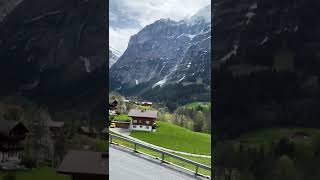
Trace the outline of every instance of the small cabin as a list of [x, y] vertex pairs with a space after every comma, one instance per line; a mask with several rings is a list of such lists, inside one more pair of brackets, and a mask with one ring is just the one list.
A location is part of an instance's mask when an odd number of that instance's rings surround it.
[[71, 176], [71, 180], [104, 180], [108, 179], [108, 154], [103, 152], [80, 151], [75, 151], [71, 150], [73, 151], [69, 151], [58, 168], [57, 173], [63, 174]]
[[114, 110], [109, 110], [109, 116], [113, 116], [117, 115], [117, 112]]
[[91, 137], [95, 137], [99, 134], [97, 130], [95, 129], [96, 128], [83, 126], [79, 128], [78, 131], [80, 134], [85, 135]]
[[117, 107], [118, 102], [115, 100], [111, 103], [109, 103], [109, 110], [115, 110]]
[[135, 109], [131, 109], [129, 113], [128, 112], [128, 116], [132, 118], [132, 119], [130, 127], [132, 130], [147, 131], [152, 131], [156, 128], [155, 127], [157, 116], [157, 111], [149, 110], [143, 110]]
[[141, 105], [144, 106], [152, 106], [153, 103], [151, 102], [141, 102]]
[[293, 133], [290, 137], [291, 140], [306, 140], [310, 138], [310, 135], [307, 133], [300, 131]]
[[53, 121], [51, 120], [47, 122], [47, 126], [49, 127], [50, 131], [54, 137], [55, 136], [56, 136], [60, 134], [61, 133], [63, 133], [62, 130], [64, 126], [64, 122], [57, 121]]
[[20, 156], [21, 154], [24, 150], [24, 141], [26, 136], [29, 131], [26, 127], [22, 122], [13, 121], [5, 120], [0, 120], [0, 162], [15, 161], [20, 161]]

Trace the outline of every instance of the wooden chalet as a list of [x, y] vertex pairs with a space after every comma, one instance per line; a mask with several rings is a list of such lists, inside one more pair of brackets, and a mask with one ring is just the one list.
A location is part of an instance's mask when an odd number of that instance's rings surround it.
[[68, 175], [72, 177], [72, 180], [104, 180], [108, 179], [108, 154], [103, 152], [78, 151], [69, 151], [67, 155], [64, 158], [57, 170], [57, 173], [64, 174]]
[[0, 162], [15, 161], [19, 161], [20, 154], [23, 152], [24, 148], [24, 142], [26, 135], [29, 131], [28, 130], [23, 123], [15, 121], [1, 120], [0, 121]]
[[53, 136], [56, 136], [60, 134], [61, 132], [62, 134], [62, 130], [64, 126], [64, 122], [54, 121], [51, 120], [47, 122], [47, 126], [48, 126]]
[[157, 111], [149, 110], [143, 110], [135, 109], [131, 109], [129, 113], [128, 112], [128, 116], [132, 118], [131, 124], [130, 127], [133, 130], [148, 131], [152, 131], [155, 129], [155, 125], [157, 117]]
[[117, 107], [118, 102], [115, 100], [110, 104], [109, 102], [109, 105], [108, 109], [111, 110], [115, 110]]

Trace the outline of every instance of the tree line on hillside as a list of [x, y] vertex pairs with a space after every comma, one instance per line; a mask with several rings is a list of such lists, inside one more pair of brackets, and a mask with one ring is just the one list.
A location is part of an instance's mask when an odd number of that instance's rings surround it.
[[216, 164], [214, 171], [214, 179], [217, 180], [313, 180], [320, 179], [320, 169], [319, 165], [320, 159], [320, 137], [316, 136], [312, 140], [311, 146], [309, 142], [301, 143], [297, 143], [293, 142], [287, 138], [283, 138], [278, 141], [268, 145], [264, 144], [252, 146], [244, 143], [236, 143], [228, 142], [218, 143], [215, 149], [215, 158], [213, 163]]
[[254, 72], [247, 75], [235, 76], [225, 68], [225, 70], [215, 71], [214, 74], [216, 86], [215, 93], [215, 105], [214, 114], [215, 118], [220, 120], [215, 122], [214, 130], [216, 138], [221, 139], [228, 139], [237, 137], [243, 133], [260, 128], [274, 127], [279, 126], [320, 127], [319, 119], [320, 115], [318, 108], [320, 105], [320, 98], [319, 73], [315, 74], [307, 74], [302, 72], [288, 71], [278, 71], [270, 69], [258, 72]]
[[198, 105], [194, 107], [190, 107], [182, 106], [178, 107], [170, 117], [166, 116], [166, 113], [162, 114], [160, 112], [159, 119], [159, 120], [164, 121], [169, 121], [178, 126], [190, 129], [196, 132], [210, 133], [211, 131], [211, 105], [209, 105], [206, 109], [201, 106], [202, 105]]
[[35, 168], [44, 166], [57, 167], [64, 157], [68, 150], [72, 149], [102, 151], [104, 151], [108, 148], [105, 141], [105, 148], [99, 140], [79, 135], [78, 130], [79, 126], [84, 125], [83, 119], [79, 119], [71, 114], [64, 114], [64, 127], [60, 129], [58, 134], [51, 131], [47, 123], [53, 119], [47, 108], [41, 106], [24, 98], [9, 97], [11, 98], [5, 98], [0, 100], [0, 118], [7, 120], [24, 122], [23, 123], [29, 131], [26, 137], [24, 147], [24, 152], [21, 159], [23, 165], [28, 168]]

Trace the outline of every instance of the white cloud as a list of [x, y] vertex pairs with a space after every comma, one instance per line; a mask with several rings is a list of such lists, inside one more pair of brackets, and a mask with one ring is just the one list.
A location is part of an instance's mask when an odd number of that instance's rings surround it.
[[145, 26], [154, 22], [162, 18], [169, 18], [178, 21], [184, 18], [189, 17], [195, 13], [200, 9], [205, 6], [210, 4], [211, 0], [160, 0], [162, 1], [154, 0], [110, 0], [109, 7], [110, 9], [109, 18], [109, 33], [110, 31], [109, 39], [110, 45], [117, 49], [124, 51], [127, 46], [129, 40], [132, 35], [136, 33], [140, 30]]
[[127, 47], [127, 45], [131, 36], [137, 33], [140, 29], [136, 29], [128, 28], [119, 29], [111, 27], [109, 27], [109, 42], [112, 47], [122, 52], [124, 52]]

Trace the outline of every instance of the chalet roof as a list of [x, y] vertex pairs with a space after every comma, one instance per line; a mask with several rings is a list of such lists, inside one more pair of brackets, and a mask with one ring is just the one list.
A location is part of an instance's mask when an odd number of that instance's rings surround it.
[[20, 124], [21, 125], [25, 128], [26, 131], [28, 131], [26, 127], [20, 122], [11, 120], [10, 121], [8, 120], [1, 119], [0, 122], [0, 134], [5, 135], [9, 135], [10, 131], [15, 127]]
[[64, 158], [57, 171], [58, 173], [69, 174], [87, 174], [104, 175], [108, 175], [108, 161], [107, 157], [102, 157], [106, 154], [102, 152], [80, 151], [75, 151], [73, 150], [68, 152], [68, 153]]
[[64, 126], [64, 122], [54, 121], [48, 121], [48, 126], [51, 127], [56, 127], [60, 128]]
[[146, 110], [142, 111], [144, 110], [135, 109], [131, 109], [129, 113], [128, 112], [128, 116], [133, 117], [140, 117], [153, 118], [157, 118], [157, 111], [150, 110]]
[[93, 133], [97, 134], [98, 132], [96, 129], [91, 127], [91, 128], [85, 126], [81, 126], [83, 127], [79, 127], [81, 128], [79, 129], [85, 133]]

